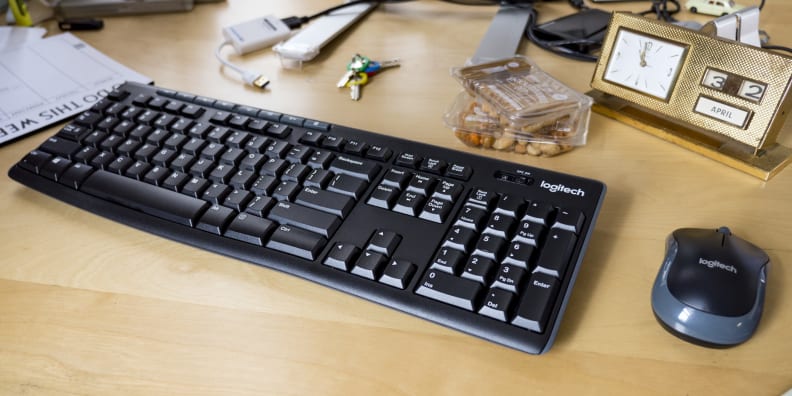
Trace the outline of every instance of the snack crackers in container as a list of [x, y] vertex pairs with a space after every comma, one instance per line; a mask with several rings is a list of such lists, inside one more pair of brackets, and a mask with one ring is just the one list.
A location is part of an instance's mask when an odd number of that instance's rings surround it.
[[589, 97], [573, 90], [550, 76], [523, 56], [516, 57], [465, 67], [453, 69], [451, 74], [465, 87], [465, 92], [459, 94], [445, 116], [445, 123], [454, 130], [457, 137], [469, 145], [541, 156], [553, 156], [585, 144], [592, 101]]

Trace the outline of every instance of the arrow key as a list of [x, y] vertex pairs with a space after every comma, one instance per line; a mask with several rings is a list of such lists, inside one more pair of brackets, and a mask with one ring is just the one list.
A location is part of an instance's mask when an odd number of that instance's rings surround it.
[[369, 251], [365, 251], [360, 256], [351, 272], [357, 275], [368, 279], [375, 280], [379, 278], [386, 263], [386, 258], [382, 254]]
[[401, 240], [401, 236], [392, 231], [376, 230], [372, 236], [366, 249], [375, 252], [381, 253], [387, 257], [392, 256]]

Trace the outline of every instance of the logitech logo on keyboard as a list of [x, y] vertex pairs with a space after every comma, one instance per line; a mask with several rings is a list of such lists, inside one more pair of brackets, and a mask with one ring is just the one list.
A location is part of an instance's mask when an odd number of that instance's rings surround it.
[[580, 188], [571, 188], [559, 183], [560, 184], [551, 184], [544, 180], [541, 180], [540, 187], [548, 190], [553, 193], [559, 192], [577, 196], [584, 197], [586, 192]]

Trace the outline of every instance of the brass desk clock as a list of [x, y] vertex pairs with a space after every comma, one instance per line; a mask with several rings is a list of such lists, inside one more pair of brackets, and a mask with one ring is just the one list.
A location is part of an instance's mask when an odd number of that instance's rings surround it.
[[614, 13], [591, 84], [594, 90], [587, 93], [595, 99], [594, 111], [616, 119], [767, 181], [792, 160], [792, 150], [777, 143], [776, 138], [783, 128], [792, 104], [792, 58], [777, 53], [628, 13]]

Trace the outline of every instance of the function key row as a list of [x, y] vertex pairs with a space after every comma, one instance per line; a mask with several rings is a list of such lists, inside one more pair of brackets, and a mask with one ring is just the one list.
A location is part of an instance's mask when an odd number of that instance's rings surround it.
[[[181, 101], [194, 103], [198, 105], [209, 107], [225, 111], [239, 113], [251, 117], [288, 125], [326, 131], [331, 130], [331, 124], [323, 122], [261, 109], [249, 106], [241, 105], [228, 102], [190, 94], [163, 89], [160, 89], [156, 92], [160, 95]], [[141, 97], [132, 100], [146, 101], [148, 95], [141, 95]]]

